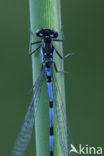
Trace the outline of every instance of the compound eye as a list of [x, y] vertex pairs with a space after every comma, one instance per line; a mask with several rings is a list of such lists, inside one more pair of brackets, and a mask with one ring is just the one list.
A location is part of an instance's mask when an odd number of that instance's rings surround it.
[[50, 34], [50, 37], [54, 37], [54, 35], [52, 34]]
[[39, 33], [39, 36], [42, 37], [44, 35], [41, 33]]

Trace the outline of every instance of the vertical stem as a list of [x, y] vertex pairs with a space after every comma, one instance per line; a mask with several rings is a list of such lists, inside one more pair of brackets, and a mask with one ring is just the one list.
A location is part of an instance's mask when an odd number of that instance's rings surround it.
[[[60, 29], [61, 31], [61, 15], [60, 0], [29, 0], [30, 12], [30, 28], [33, 33], [35, 37], [33, 37], [33, 41], [39, 40], [35, 35], [36, 30], [38, 29], [45, 28], [49, 28], [58, 31], [60, 35], [61, 34]], [[37, 115], [35, 124], [36, 144], [36, 156], [49, 156], [49, 102], [47, 85], [45, 84], [43, 88], [43, 92], [41, 94], [40, 102]], [[41, 65], [41, 59], [40, 54], [35, 54], [37, 55], [32, 55], [32, 65], [33, 81], [33, 85], [40, 71]], [[60, 156], [62, 155], [60, 143], [59, 145], [59, 137], [57, 131], [57, 124], [56, 117], [54, 117], [54, 156]], [[63, 77], [59, 75], [57, 77], [56, 73], [55, 73], [57, 81], [59, 82], [58, 84], [60, 87], [62, 99], [65, 101], [65, 97], [64, 94], [65, 94], [64, 89], [64, 77]], [[55, 58], [56, 63], [59, 70], [63, 70], [63, 64], [61, 60]], [[61, 43], [58, 43], [54, 45], [62, 54], [62, 47]], [[59, 39], [60, 38], [63, 36], [59, 35]]]

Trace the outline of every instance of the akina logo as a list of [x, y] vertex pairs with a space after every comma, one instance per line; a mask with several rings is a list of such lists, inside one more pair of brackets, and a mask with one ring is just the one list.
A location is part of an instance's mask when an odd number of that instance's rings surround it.
[[93, 155], [91, 154], [96, 155], [94, 154], [102, 155], [103, 154], [103, 150], [102, 147], [95, 147], [91, 146], [91, 147], [86, 144], [87, 145], [83, 146], [80, 144], [79, 145], [79, 149], [77, 150], [75, 146], [72, 144], [71, 145], [71, 150], [70, 148], [69, 155], [71, 153], [75, 153], [79, 155], [80, 154], [86, 155], [85, 154], [91, 155], [89, 154]]

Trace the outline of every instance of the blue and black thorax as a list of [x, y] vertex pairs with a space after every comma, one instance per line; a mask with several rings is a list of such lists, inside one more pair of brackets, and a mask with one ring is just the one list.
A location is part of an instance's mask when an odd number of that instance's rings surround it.
[[49, 38], [45, 38], [43, 43], [42, 44], [41, 52], [42, 58], [42, 63], [45, 64], [46, 67], [49, 68], [50, 68], [52, 64], [54, 61], [54, 48], [51, 42], [51, 39]]

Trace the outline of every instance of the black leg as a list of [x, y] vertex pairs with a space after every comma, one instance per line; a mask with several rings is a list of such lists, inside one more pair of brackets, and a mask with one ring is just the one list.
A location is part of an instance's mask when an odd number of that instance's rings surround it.
[[29, 51], [29, 55], [30, 55], [38, 51], [39, 48], [40, 50], [41, 46], [41, 45], [33, 51], [32, 50], [32, 45], [35, 44], [41, 43], [41, 41], [32, 42], [32, 34], [34, 37], [34, 35], [31, 31], [30, 34], [30, 38]]
[[57, 66], [56, 65], [54, 61], [54, 67], [56, 72], [58, 72]]
[[74, 55], [74, 53], [69, 53], [63, 57], [58, 51], [56, 48], [55, 50], [57, 54], [60, 58], [60, 59], [64, 59], [63, 60], [72, 55]]
[[59, 39], [54, 39], [51, 41], [63, 42], [65, 40]]
[[40, 49], [42, 45], [40, 45], [40, 46], [31, 52], [31, 48], [30, 47], [29, 54], [30, 55], [31, 55], [36, 52]]
[[57, 49], [55, 49], [55, 50], [57, 54], [60, 58], [60, 59], [64, 59], [63, 58], [60, 53], [59, 53]]
[[41, 43], [43, 41], [39, 40], [41, 41], [32, 42], [31, 45]]
[[54, 67], [56, 72], [62, 74], [67, 74], [69, 72], [62, 71], [58, 71], [55, 61], [54, 63]]

